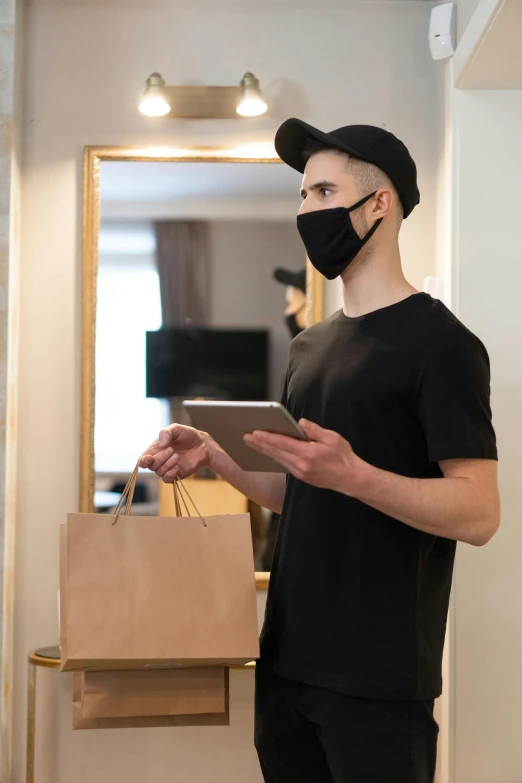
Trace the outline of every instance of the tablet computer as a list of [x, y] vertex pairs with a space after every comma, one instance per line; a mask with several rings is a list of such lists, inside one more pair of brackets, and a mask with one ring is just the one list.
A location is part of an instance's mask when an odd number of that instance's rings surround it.
[[261, 472], [275, 472], [286, 473], [285, 469], [271, 458], [252, 449], [245, 444], [242, 436], [255, 430], [266, 431], [285, 435], [302, 440], [308, 440], [303, 431], [287, 410], [278, 402], [249, 402], [196, 400], [194, 401], [185, 401], [181, 404], [189, 414], [195, 426], [199, 429], [208, 432], [223, 449], [243, 470]]

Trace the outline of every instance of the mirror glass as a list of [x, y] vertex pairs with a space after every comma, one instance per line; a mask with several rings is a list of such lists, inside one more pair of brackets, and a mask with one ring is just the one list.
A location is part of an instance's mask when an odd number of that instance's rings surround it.
[[[305, 273], [305, 254], [294, 222], [299, 204], [300, 175], [279, 163], [208, 162], [102, 161], [100, 180], [100, 219], [96, 317], [95, 478], [95, 510], [111, 512], [138, 458], [162, 427], [174, 421], [189, 423], [179, 405], [184, 398], [247, 399], [279, 399], [285, 373], [293, 319], [285, 319], [285, 311], [296, 312], [297, 328], [304, 326], [306, 293], [273, 277], [276, 268]], [[202, 514], [251, 512], [256, 571], [269, 570], [276, 521], [269, 512], [253, 505], [223, 481], [204, 470], [188, 481], [188, 488]], [[150, 473], [140, 472], [132, 513], [149, 515], [173, 513], [172, 490]]]

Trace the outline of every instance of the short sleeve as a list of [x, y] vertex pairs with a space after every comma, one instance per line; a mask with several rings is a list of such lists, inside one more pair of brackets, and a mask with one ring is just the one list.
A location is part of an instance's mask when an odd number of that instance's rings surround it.
[[426, 438], [429, 458], [432, 463], [450, 459], [497, 459], [497, 450], [490, 403], [490, 366], [487, 351], [480, 341], [469, 332], [461, 337], [438, 348], [427, 360], [422, 373], [418, 390], [417, 413]]

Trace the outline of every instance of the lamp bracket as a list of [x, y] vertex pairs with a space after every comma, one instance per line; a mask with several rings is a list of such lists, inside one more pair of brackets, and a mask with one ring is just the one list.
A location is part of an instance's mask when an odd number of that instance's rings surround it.
[[204, 86], [166, 86], [165, 91], [170, 99], [171, 111], [161, 118], [166, 119], [173, 118], [192, 119], [232, 119], [244, 119], [236, 111], [241, 92], [240, 87]]

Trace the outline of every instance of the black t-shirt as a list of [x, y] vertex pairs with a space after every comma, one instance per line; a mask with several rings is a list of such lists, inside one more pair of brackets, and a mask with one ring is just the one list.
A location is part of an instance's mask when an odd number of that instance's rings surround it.
[[[272, 570], [261, 649], [274, 657], [274, 668], [281, 676], [359, 697], [402, 700], [433, 699], [441, 693], [441, 664], [456, 542], [416, 530], [355, 499], [333, 491], [316, 488], [289, 475]], [[304, 417], [347, 438], [358, 456], [376, 467], [412, 478], [442, 478], [439, 461], [457, 458], [497, 459], [495, 436], [491, 423], [489, 359], [483, 344], [440, 302], [421, 292], [389, 307], [352, 319], [341, 311], [300, 334], [292, 343], [283, 401], [295, 420]]]

